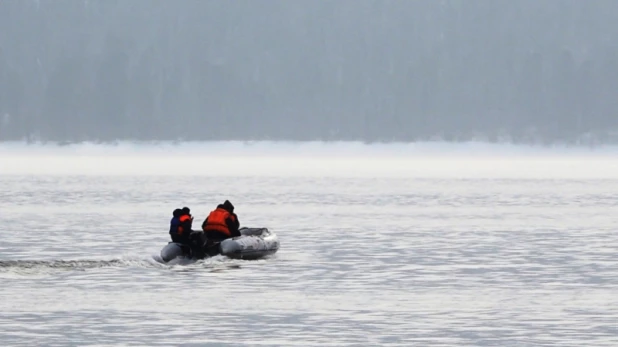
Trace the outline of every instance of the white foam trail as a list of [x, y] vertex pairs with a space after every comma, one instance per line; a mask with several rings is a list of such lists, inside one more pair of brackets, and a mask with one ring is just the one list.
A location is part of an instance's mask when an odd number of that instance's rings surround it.
[[550, 147], [540, 147], [506, 144], [491, 144], [478, 142], [458, 143], [432, 142], [401, 144], [365, 144], [357, 142], [307, 142], [303, 143], [287, 142], [229, 142], [139, 143], [121, 142], [116, 145], [103, 145], [88, 143], [65, 146], [50, 144], [26, 145], [22, 143], [0, 143], [0, 175], [131, 175], [268, 176], [366, 177], [497, 178], [618, 178], [618, 146], [606, 146], [595, 148], [558, 146]]

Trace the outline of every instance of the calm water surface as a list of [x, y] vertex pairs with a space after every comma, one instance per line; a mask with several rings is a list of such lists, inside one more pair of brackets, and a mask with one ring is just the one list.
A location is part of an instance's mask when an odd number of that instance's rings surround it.
[[[618, 179], [519, 179], [515, 178], [437, 179], [419, 177], [287, 176], [208, 177], [131, 175], [127, 176], [36, 175], [0, 175], [0, 343], [4, 346], [117, 345], [168, 346], [172, 345], [365, 346], [373, 345], [464, 346], [618, 346], [618, 320]], [[167, 230], [173, 208], [189, 205], [199, 223], [215, 205], [228, 198], [235, 204], [242, 226], [266, 226], [280, 236], [281, 249], [275, 256], [257, 261], [240, 261], [217, 257], [188, 266], [165, 266], [153, 260], [169, 238]]]

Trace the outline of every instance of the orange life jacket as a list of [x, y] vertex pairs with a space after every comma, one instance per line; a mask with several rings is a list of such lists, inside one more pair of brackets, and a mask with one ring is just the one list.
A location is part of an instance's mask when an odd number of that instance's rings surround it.
[[222, 233], [230, 237], [231, 237], [231, 233], [226, 223], [226, 219], [230, 218], [234, 219], [234, 216], [230, 214], [227, 210], [221, 208], [217, 208], [208, 215], [207, 222], [202, 225], [203, 231], [217, 231]]
[[191, 220], [191, 216], [186, 214], [179, 217], [179, 221], [180, 223], [178, 227], [178, 235], [182, 235], [184, 231], [183, 224], [184, 223]]

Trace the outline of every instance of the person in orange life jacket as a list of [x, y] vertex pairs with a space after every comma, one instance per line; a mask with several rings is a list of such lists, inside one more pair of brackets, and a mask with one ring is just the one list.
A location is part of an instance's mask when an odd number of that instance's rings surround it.
[[172, 240], [172, 242], [176, 242], [188, 245], [191, 243], [189, 237], [192, 231], [192, 226], [193, 218], [190, 213], [190, 210], [187, 206], [182, 209], [178, 209], [174, 210], [172, 219], [170, 223], [170, 233]]
[[207, 239], [212, 240], [221, 241], [228, 238], [239, 236], [241, 236], [239, 229], [239, 221], [237, 216], [234, 212], [234, 205], [227, 199], [223, 204], [219, 204], [216, 209], [212, 211], [202, 224], [202, 229]]

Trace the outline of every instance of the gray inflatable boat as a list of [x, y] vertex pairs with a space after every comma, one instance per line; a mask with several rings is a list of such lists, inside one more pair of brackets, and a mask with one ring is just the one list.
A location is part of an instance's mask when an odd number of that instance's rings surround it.
[[271, 232], [266, 228], [250, 228], [244, 227], [239, 229], [241, 236], [223, 240], [222, 242], [213, 244], [204, 248], [204, 254], [198, 255], [194, 255], [189, 246], [178, 243], [170, 242], [161, 250], [160, 255], [162, 261], [166, 263], [176, 259], [191, 260], [195, 260], [220, 254], [235, 259], [245, 259], [249, 260], [258, 259], [276, 253], [280, 245], [277, 235]]

